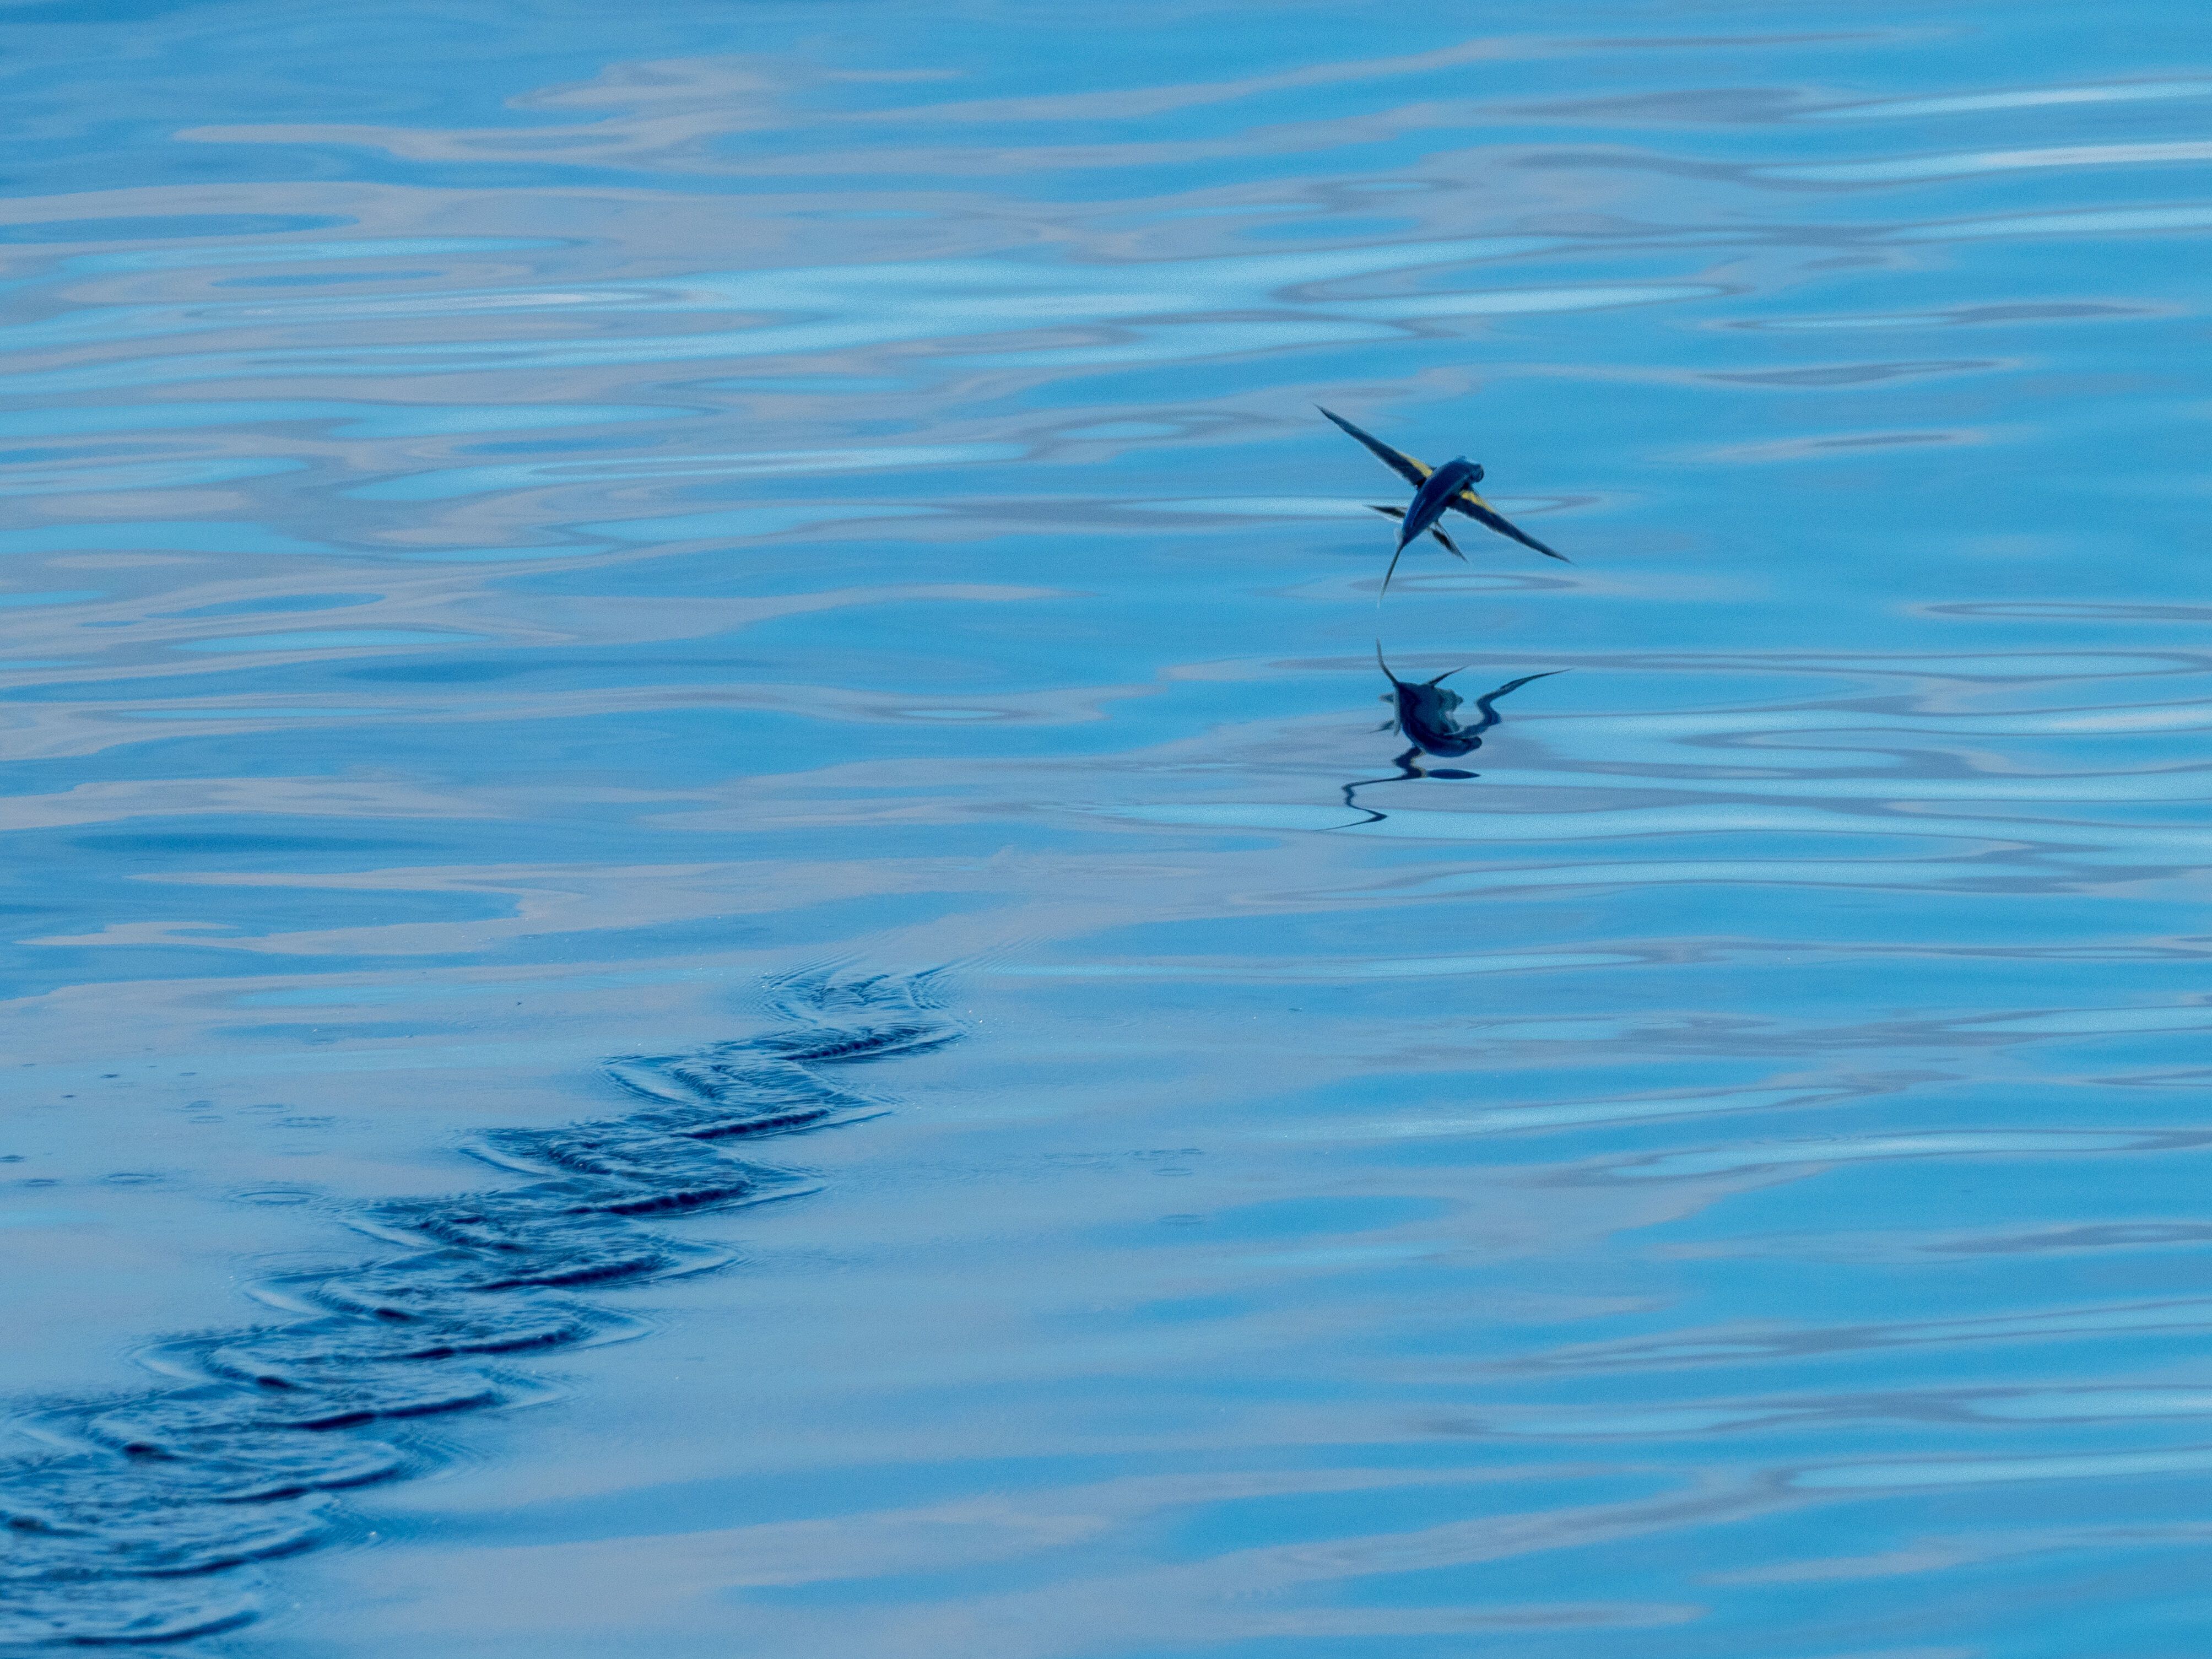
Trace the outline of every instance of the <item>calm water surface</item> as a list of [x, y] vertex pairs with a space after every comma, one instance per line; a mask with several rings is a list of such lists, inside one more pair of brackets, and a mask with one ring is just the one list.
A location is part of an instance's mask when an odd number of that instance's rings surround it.
[[[463, 1138], [625, 1110], [603, 1059], [680, 1052], [767, 1029], [763, 978], [820, 963], [942, 977], [962, 1042], [870, 1072], [892, 1115], [777, 1145], [813, 1196], [668, 1224], [737, 1263], [602, 1293], [640, 1334], [514, 1364], [526, 1404], [424, 1422], [405, 1477], [347, 1493], [335, 1545], [250, 1570], [262, 1616], [185, 1650], [235, 1657], [883, 1655], [890, 1658], [2184, 1659], [2212, 1620], [2212, 960], [2204, 261], [2212, 226], [2212, 27], [2170, 6], [1581, 1], [1542, 11], [1146, 3], [1086, 14], [988, 6], [118, 3], [0, 9], [13, 133], [0, 211], [0, 702], [7, 860], [0, 1380], [20, 1410], [147, 1389], [146, 1343], [252, 1320], [246, 1285], [341, 1250], [359, 1203], [487, 1185]], [[1397, 482], [1313, 412], [1322, 402], [1429, 460], [1481, 459], [1489, 495], [1571, 567], [1465, 526], [1468, 565], [1415, 550], [1377, 607]], [[1401, 774], [1376, 645], [1402, 678], [1511, 691], [1458, 778]]]

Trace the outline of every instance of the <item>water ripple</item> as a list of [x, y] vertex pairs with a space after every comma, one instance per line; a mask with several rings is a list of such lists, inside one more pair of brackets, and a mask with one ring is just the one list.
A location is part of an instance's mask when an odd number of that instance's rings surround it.
[[717, 1144], [848, 1121], [885, 1109], [823, 1080], [812, 1068], [924, 1050], [951, 1040], [956, 1031], [929, 1011], [926, 978], [794, 975], [777, 989], [792, 1028], [690, 1054], [611, 1063], [611, 1076], [656, 1104], [632, 1114], [556, 1130], [491, 1130], [472, 1148], [491, 1162], [543, 1178], [527, 1188], [375, 1204], [348, 1218], [414, 1254], [276, 1278], [258, 1291], [289, 1322], [157, 1344], [143, 1362], [180, 1386], [132, 1399], [46, 1404], [15, 1425], [45, 1447], [0, 1461], [0, 1512], [8, 1522], [0, 1644], [105, 1645], [167, 1641], [233, 1628], [255, 1616], [258, 1598], [239, 1569], [312, 1547], [331, 1526], [319, 1495], [428, 1468], [428, 1448], [354, 1432], [531, 1397], [528, 1382], [477, 1364], [634, 1334], [634, 1321], [560, 1293], [720, 1266], [727, 1256], [645, 1231], [629, 1220], [756, 1202], [805, 1189], [798, 1177], [726, 1156]]
[[[252, 1617], [255, 1573], [284, 1587], [285, 1616], [219, 1638], [244, 1659], [288, 1654], [956, 1653], [983, 1659], [1515, 1644], [1545, 1656], [2193, 1652], [2212, 1305], [2203, 1294], [2209, 668], [2201, 516], [2206, 46], [2174, 9], [1938, 20], [1852, 10], [1575, 8], [1508, 26], [1419, 16], [872, 9], [860, 28], [777, 10], [439, 14], [403, 3], [285, 21], [188, 6], [23, 17], [11, 40], [21, 121], [0, 210], [0, 571], [9, 1084], [0, 1139], [13, 1399], [7, 1595], [75, 1641], [180, 1641]], [[971, 962], [980, 1032], [943, 1107], [817, 1146], [830, 1194], [750, 1217], [745, 1273], [682, 1276], [725, 1246], [676, 1215], [809, 1185], [698, 1139], [709, 1109], [788, 1129], [877, 1110], [788, 1049], [722, 1043], [720, 988], [823, 959]], [[1464, 453], [1576, 562], [1543, 570], [1501, 542], [1413, 555], [1376, 609], [1397, 484], [1312, 407], [1324, 404], [1432, 461]], [[1376, 638], [1399, 672], [1526, 684], [1464, 765], [1393, 764]], [[595, 1118], [569, 1080], [606, 1054], [637, 1111]], [[201, 1326], [137, 1352], [161, 1380], [106, 1391], [103, 1369], [144, 1331]], [[450, 1149], [511, 1174], [427, 1200]], [[240, 1263], [263, 1310], [216, 1331]], [[384, 1241], [333, 1260], [331, 1215]]]

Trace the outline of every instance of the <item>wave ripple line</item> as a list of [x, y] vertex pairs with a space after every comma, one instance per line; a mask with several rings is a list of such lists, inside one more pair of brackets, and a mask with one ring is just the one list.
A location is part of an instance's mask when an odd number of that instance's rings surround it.
[[248, 1623], [258, 1611], [250, 1564], [313, 1547], [332, 1525], [326, 1492], [422, 1468], [431, 1454], [392, 1431], [405, 1419], [498, 1404], [516, 1385], [484, 1364], [625, 1330], [623, 1318], [568, 1291], [722, 1266], [729, 1257], [641, 1223], [803, 1191], [801, 1177], [731, 1156], [722, 1144], [848, 1122], [889, 1109], [819, 1076], [817, 1069], [933, 1050], [960, 1035], [932, 1000], [933, 974], [862, 976], [816, 969], [771, 982], [775, 1006], [791, 1023], [762, 1036], [679, 1054], [611, 1060], [609, 1075], [648, 1103], [635, 1113], [551, 1129], [482, 1131], [468, 1149], [498, 1165], [542, 1177], [519, 1188], [372, 1203], [346, 1218], [406, 1253], [264, 1284], [263, 1291], [296, 1316], [281, 1323], [165, 1340], [141, 1357], [179, 1385], [132, 1398], [47, 1402], [15, 1419], [38, 1449], [0, 1461], [0, 1650], [173, 1641]]

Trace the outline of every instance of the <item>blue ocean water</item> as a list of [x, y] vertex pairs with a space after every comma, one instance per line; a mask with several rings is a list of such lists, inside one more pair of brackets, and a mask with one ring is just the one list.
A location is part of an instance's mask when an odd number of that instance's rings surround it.
[[[208, 1656], [1419, 1659], [2179, 1659], [2203, 1650], [2212, 1528], [2212, 1021], [2204, 258], [2212, 228], [2212, 21], [2171, 9], [1578, 0], [1546, 11], [1139, 3], [1102, 12], [911, 4], [80, 3], [0, 4], [12, 133], [0, 217], [0, 829], [6, 832], [0, 1509], [83, 1407], [187, 1386], [176, 1341], [270, 1319], [269, 1291], [362, 1260], [372, 1206], [496, 1186], [477, 1131], [528, 1134], [634, 1109], [609, 1058], [693, 1055], [778, 1030], [762, 985], [795, 974], [925, 975], [961, 1040], [868, 1068], [883, 1115], [781, 1140], [763, 1158], [818, 1190], [666, 1224], [720, 1266], [600, 1291], [623, 1336], [503, 1361], [501, 1408], [421, 1418], [391, 1476], [340, 1494], [317, 1548], [146, 1585], [234, 1610], [161, 1629]], [[1571, 565], [1454, 520], [1465, 564], [1422, 544], [1378, 593], [1406, 487], [1315, 411], [1323, 404], [1425, 460], [1479, 459], [1486, 497]], [[1468, 753], [1406, 759], [1377, 657], [1495, 715]]]

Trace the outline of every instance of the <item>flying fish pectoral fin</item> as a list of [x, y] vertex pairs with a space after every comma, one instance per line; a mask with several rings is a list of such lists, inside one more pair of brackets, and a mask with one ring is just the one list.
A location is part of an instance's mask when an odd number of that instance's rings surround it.
[[1433, 469], [1382, 442], [1357, 426], [1323, 407], [1315, 405], [1325, 417], [1372, 453], [1388, 466], [1417, 489], [1425, 481]]
[[1566, 672], [1562, 671], [1547, 671], [1515, 678], [1476, 699], [1474, 706], [1483, 713], [1484, 720], [1479, 730], [1498, 723], [1500, 718], [1492, 706], [1496, 701], [1528, 684]]
[[1470, 489], [1462, 492], [1449, 503], [1449, 507], [1474, 519], [1496, 532], [1555, 560], [1571, 562], [1566, 556], [1550, 548], [1510, 523]]
[[1491, 698], [1497, 698], [1541, 678], [1553, 677], [1568, 671], [1558, 670], [1542, 672], [1517, 678], [1504, 684], [1486, 695]]

